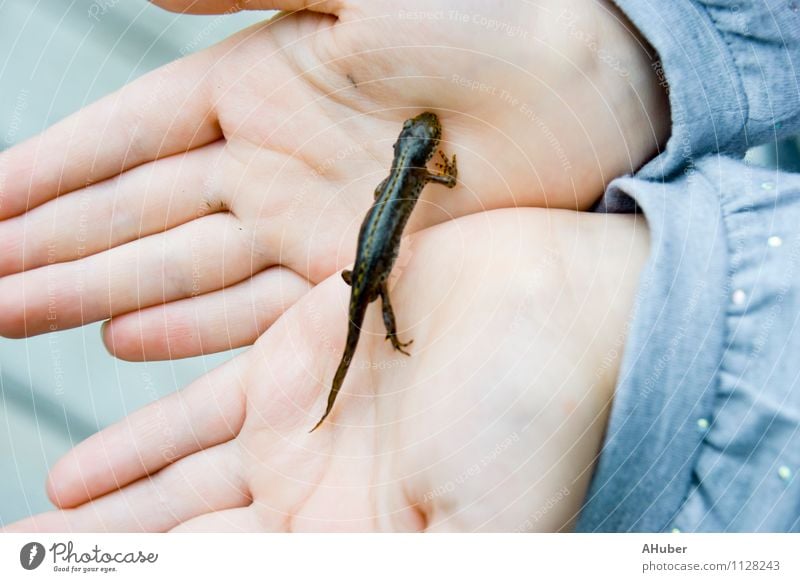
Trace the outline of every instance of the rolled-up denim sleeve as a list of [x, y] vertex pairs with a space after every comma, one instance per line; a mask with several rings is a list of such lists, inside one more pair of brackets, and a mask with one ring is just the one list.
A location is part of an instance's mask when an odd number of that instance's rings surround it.
[[658, 53], [657, 72], [669, 93], [672, 121], [671, 136], [664, 151], [639, 171], [639, 178], [661, 179], [680, 171], [702, 155], [717, 152], [735, 156], [742, 155], [749, 147], [800, 132], [800, 1], [775, 0], [613, 0]]
[[576, 530], [581, 531], [633, 531], [800, 532], [800, 478], [790, 479], [800, 464], [800, 327], [800, 174], [763, 168], [718, 154], [698, 159], [692, 168], [668, 181], [643, 180], [633, 175], [615, 179], [608, 187], [612, 198], [633, 198], [648, 220], [651, 252], [639, 280], [603, 446]]

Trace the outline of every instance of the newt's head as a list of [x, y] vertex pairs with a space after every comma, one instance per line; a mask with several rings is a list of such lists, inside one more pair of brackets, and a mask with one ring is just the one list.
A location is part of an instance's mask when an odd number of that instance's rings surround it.
[[437, 116], [429, 112], [425, 112], [404, 122], [402, 130], [394, 147], [396, 156], [406, 157], [406, 165], [416, 167], [422, 167], [428, 162], [435, 152], [441, 138], [442, 128]]

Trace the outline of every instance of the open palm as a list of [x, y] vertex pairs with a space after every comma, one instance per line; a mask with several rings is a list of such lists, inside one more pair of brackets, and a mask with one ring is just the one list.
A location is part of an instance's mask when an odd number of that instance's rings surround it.
[[[181, 357], [250, 344], [301, 294], [353, 259], [357, 231], [375, 186], [386, 176], [395, 139], [403, 120], [426, 109], [438, 112], [445, 129], [443, 147], [459, 156], [461, 184], [453, 191], [428, 187], [409, 225], [409, 232], [480, 210], [523, 205], [580, 208], [591, 205], [607, 180], [640, 164], [663, 136], [663, 127], [649, 130], [649, 109], [660, 101], [645, 80], [598, 66], [596, 51], [576, 40], [575, 27], [610, 45], [635, 48], [625, 62], [631, 70], [647, 61], [615, 12], [593, 1], [493, 4], [491, 23], [482, 14], [485, 2], [460, 3], [454, 14], [446, 0], [405, 3], [402, 11], [391, 1], [260, 2], [263, 6], [295, 9], [311, 3], [313, 9], [286, 14], [249, 29], [212, 48], [154, 72], [24, 144], [0, 154], [0, 175], [4, 178], [0, 208], [0, 333], [13, 338], [62, 329], [113, 317], [103, 336], [112, 353], [129, 359]], [[620, 96], [635, 95], [639, 106], [630, 107]]]
[[419, 233], [407, 242], [393, 293], [402, 338], [415, 339], [411, 358], [396, 354], [385, 340], [379, 308], [369, 310], [358, 351], [330, 419], [312, 434], [308, 432], [320, 415], [344, 344], [349, 289], [337, 275], [323, 282], [287, 311], [249, 350], [179, 393], [150, 406], [85, 441], [58, 463], [50, 475], [49, 494], [59, 506], [75, 508], [44, 514], [11, 526], [9, 531], [164, 531], [169, 529], [227, 531], [391, 531], [568, 530], [580, 506], [600, 446], [618, 363], [616, 354], [647, 247], [646, 228], [637, 218], [523, 209], [494, 211], [454, 220]]

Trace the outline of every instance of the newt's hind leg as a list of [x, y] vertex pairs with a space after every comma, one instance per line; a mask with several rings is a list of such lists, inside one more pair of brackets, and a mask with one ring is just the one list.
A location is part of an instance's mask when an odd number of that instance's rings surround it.
[[385, 281], [380, 288], [380, 296], [382, 300], [382, 310], [384, 322], [387, 332], [386, 339], [391, 340], [394, 349], [410, 357], [410, 353], [404, 349], [413, 343], [413, 339], [405, 343], [400, 342], [397, 337], [396, 322], [392, 306], [390, 301], [388, 287]]
[[348, 270], [343, 270], [341, 274], [342, 278], [347, 285], [352, 286], [352, 271]]

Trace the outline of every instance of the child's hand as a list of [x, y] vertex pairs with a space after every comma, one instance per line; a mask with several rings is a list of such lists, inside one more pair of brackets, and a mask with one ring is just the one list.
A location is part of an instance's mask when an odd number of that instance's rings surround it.
[[454, 220], [414, 235], [407, 248], [414, 256], [401, 273], [392, 296], [403, 340], [414, 339], [411, 358], [397, 354], [386, 341], [379, 304], [369, 309], [357, 353], [331, 417], [313, 434], [307, 433], [321, 415], [346, 336], [349, 287], [336, 275], [319, 285], [280, 318], [251, 349], [181, 392], [149, 406], [85, 441], [58, 463], [50, 475], [49, 494], [57, 506], [77, 508], [37, 516], [8, 528], [15, 531], [163, 531], [168, 529], [226, 531], [399, 531], [568, 530], [582, 502], [601, 443], [639, 273], [647, 254], [647, 230], [642, 219], [533, 209], [495, 211]]
[[[386, 176], [402, 121], [428, 108], [439, 113], [444, 127], [444, 149], [458, 155], [461, 184], [454, 191], [428, 186], [407, 232], [481, 210], [522, 205], [585, 208], [598, 197], [605, 182], [643, 162], [664, 135], [667, 120], [657, 114], [655, 138], [648, 116], [660, 110], [663, 98], [637, 41], [597, 2], [507, 3], [424, 1], [406, 2], [341, 0], [314, 5], [337, 15], [304, 11], [286, 15], [240, 33], [220, 45], [162, 68], [48, 130], [41, 136], [0, 155], [0, 334], [17, 338], [115, 317], [105, 331], [105, 342], [116, 355], [128, 359], [180, 357], [249, 344], [312, 285], [352, 261], [358, 228], [378, 183]], [[268, 3], [277, 8], [296, 8], [302, 2]]]

